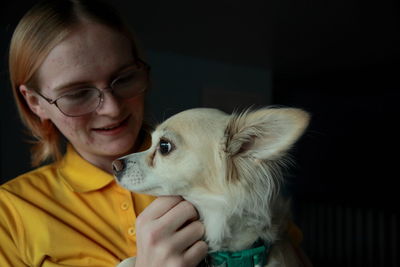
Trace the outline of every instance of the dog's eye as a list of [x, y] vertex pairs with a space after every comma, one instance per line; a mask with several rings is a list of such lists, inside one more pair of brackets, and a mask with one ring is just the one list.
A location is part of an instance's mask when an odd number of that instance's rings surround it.
[[170, 141], [165, 140], [161, 139], [163, 140], [160, 140], [159, 146], [159, 150], [162, 155], [166, 155], [170, 153], [172, 151], [173, 147], [173, 146]]

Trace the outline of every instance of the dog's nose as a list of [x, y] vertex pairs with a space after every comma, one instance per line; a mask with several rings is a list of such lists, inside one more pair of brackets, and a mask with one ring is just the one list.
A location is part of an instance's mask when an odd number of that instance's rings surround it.
[[123, 170], [124, 170], [125, 166], [123, 161], [117, 159], [112, 162], [112, 166], [113, 168], [114, 174], [117, 174]]

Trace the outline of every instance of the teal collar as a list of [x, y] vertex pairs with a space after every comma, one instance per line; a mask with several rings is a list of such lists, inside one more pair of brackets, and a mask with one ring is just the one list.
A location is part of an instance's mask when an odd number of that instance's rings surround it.
[[252, 248], [236, 252], [219, 251], [211, 253], [209, 255], [211, 259], [212, 266], [223, 267], [242, 267], [265, 266], [267, 263], [267, 259], [271, 245], [270, 243], [267, 243], [259, 239], [253, 246]]

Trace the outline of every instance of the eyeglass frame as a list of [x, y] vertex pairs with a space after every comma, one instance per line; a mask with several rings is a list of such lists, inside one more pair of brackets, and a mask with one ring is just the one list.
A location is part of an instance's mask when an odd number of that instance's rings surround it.
[[[41, 93], [35, 88], [33, 88], [29, 87], [28, 89], [33, 91], [45, 100], [50, 104], [52, 105], [54, 104], [62, 114], [68, 117], [79, 117], [84, 116], [91, 113], [95, 111], [100, 107], [104, 100], [104, 92], [106, 89], [110, 89], [110, 92], [113, 92], [113, 87], [114, 82], [121, 78], [121, 76], [119, 76], [114, 79], [111, 82], [106, 88], [102, 89], [100, 89], [96, 87], [89, 87], [86, 89], [96, 89], [101, 94], [99, 95], [100, 99], [98, 104], [94, 110], [83, 114], [77, 115], [71, 115], [67, 114], [58, 106], [57, 101], [61, 98], [65, 96], [64, 94], [60, 96], [55, 99], [51, 99], [51, 98], [45, 96]], [[138, 58], [135, 63], [136, 66], [139, 61], [142, 65], [143, 63], [144, 71], [146, 72], [148, 81], [149, 83], [149, 73], [151, 69], [149, 65], [139, 58]], [[135, 95], [130, 98], [133, 98], [143, 93], [147, 90], [148, 87], [145, 87], [141, 92], [136, 95]]]

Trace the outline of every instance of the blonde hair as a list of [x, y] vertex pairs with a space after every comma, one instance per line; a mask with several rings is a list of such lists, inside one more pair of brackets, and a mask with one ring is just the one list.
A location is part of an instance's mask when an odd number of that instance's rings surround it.
[[98, 23], [105, 25], [124, 34], [131, 40], [133, 53], [136, 59], [138, 55], [135, 40], [133, 34], [128, 28], [116, 11], [110, 6], [104, 2], [93, 0], [45, 0], [36, 5], [24, 15], [17, 26], [11, 40], [9, 55], [9, 67], [10, 77], [13, 93], [20, 116], [22, 121], [29, 131], [30, 135], [34, 138], [32, 150], [32, 165], [37, 166], [49, 159], [60, 160], [62, 153], [62, 147], [61, 143], [62, 135], [50, 120], [43, 121], [35, 114], [31, 111], [24, 98], [20, 92], [19, 87], [24, 84], [33, 88], [37, 88], [36, 79], [36, 72], [51, 50], [65, 38], [71, 31], [75, 27], [81, 23], [83, 18]]

